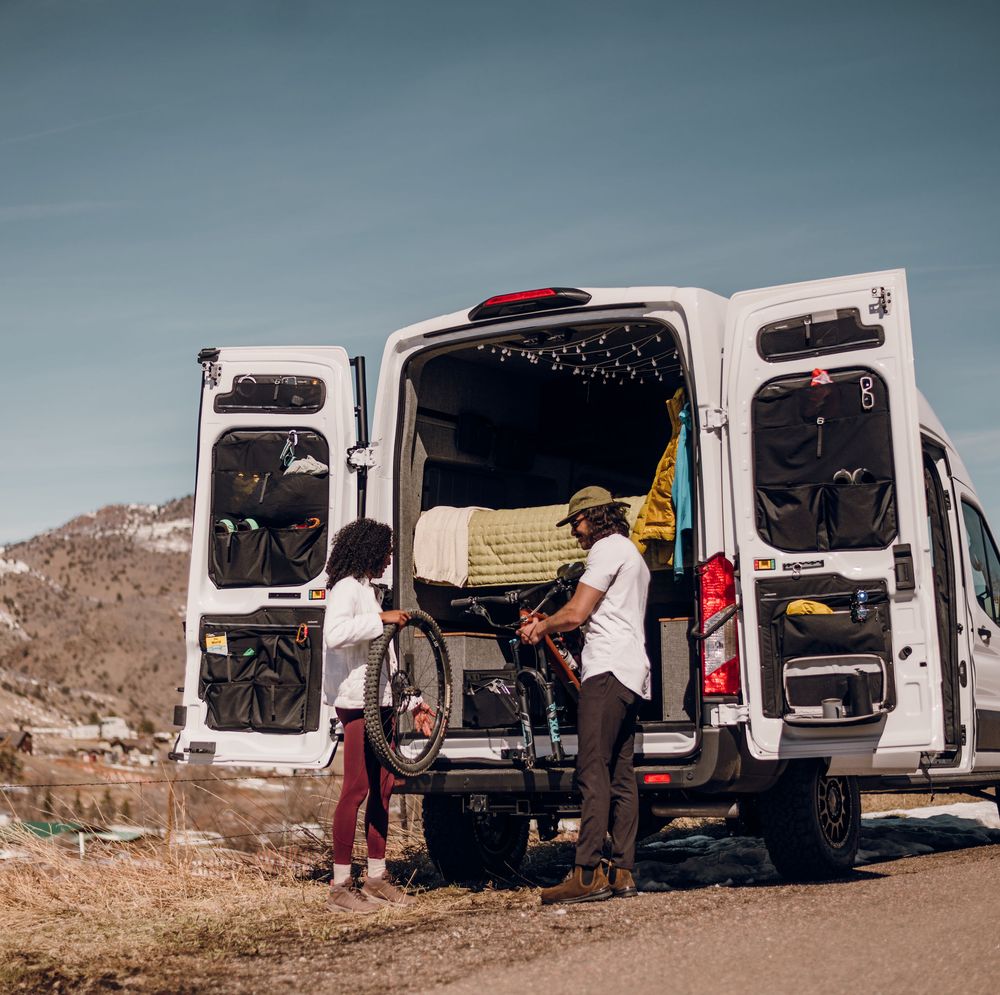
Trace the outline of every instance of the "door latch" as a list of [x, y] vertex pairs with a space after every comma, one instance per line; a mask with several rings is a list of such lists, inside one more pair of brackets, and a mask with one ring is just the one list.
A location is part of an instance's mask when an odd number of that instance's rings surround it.
[[222, 369], [222, 364], [214, 361], [205, 361], [201, 364], [203, 371], [203, 385], [210, 389], [214, 389], [218, 387], [221, 379]]
[[964, 688], [967, 686], [968, 679], [967, 670], [967, 664], [965, 660], [960, 660], [958, 668], [958, 674], [960, 686]]
[[892, 291], [883, 287], [875, 287], [870, 290], [875, 302], [869, 305], [869, 314], [877, 314], [880, 319], [890, 313], [892, 302]]

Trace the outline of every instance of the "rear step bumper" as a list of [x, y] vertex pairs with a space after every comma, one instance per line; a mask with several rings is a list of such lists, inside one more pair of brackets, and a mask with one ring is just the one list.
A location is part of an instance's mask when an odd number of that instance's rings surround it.
[[[578, 791], [574, 767], [517, 769], [509, 765], [490, 767], [459, 766], [453, 762], [446, 767], [442, 765], [419, 775], [408, 777], [395, 789], [397, 793], [423, 795], [433, 794], [462, 795], [471, 793], [572, 794]], [[696, 757], [677, 763], [638, 759], [635, 766], [638, 786], [640, 792], [700, 789], [708, 791], [730, 789], [753, 764], [741, 747], [741, 741], [731, 727], [701, 729], [701, 749]], [[669, 781], [646, 782], [647, 775], [669, 775]]]

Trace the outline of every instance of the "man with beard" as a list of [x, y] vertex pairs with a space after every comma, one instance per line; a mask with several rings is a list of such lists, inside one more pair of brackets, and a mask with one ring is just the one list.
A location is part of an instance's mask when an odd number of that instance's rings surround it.
[[[573, 903], [636, 895], [632, 874], [638, 818], [638, 796], [633, 764], [635, 723], [641, 699], [648, 699], [650, 666], [645, 649], [644, 622], [650, 571], [630, 539], [624, 508], [605, 488], [590, 486], [578, 491], [569, 501], [568, 514], [556, 526], [569, 525], [581, 548], [588, 551], [586, 567], [574, 595], [564, 607], [548, 618], [528, 621], [520, 630], [521, 641], [535, 646], [546, 634], [564, 632], [586, 624], [577, 723], [578, 743], [577, 778], [582, 797], [582, 814], [574, 869], [561, 884], [541, 891], [542, 904]], [[610, 819], [613, 858], [606, 872], [600, 860]]]

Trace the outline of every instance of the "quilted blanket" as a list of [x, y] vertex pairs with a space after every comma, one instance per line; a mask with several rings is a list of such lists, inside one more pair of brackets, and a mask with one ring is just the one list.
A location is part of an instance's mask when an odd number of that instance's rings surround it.
[[[584, 559], [586, 554], [572, 537], [568, 525], [557, 529], [554, 523], [565, 515], [565, 505], [559, 505], [490, 511], [477, 510], [472, 514], [469, 524], [469, 562], [468, 587], [537, 583], [554, 577], [561, 564]], [[628, 518], [630, 528], [634, 523], [645, 496], [619, 499], [629, 505]]]

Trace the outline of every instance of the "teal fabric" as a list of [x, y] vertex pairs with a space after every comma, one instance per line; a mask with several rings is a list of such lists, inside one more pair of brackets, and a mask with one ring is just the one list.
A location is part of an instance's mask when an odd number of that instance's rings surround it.
[[682, 574], [685, 567], [684, 562], [685, 532], [689, 535], [692, 529], [692, 465], [690, 432], [691, 412], [689, 404], [685, 404], [679, 416], [681, 426], [679, 434], [674, 477], [671, 492], [671, 497], [674, 509], [676, 530], [673, 559], [675, 576]]

